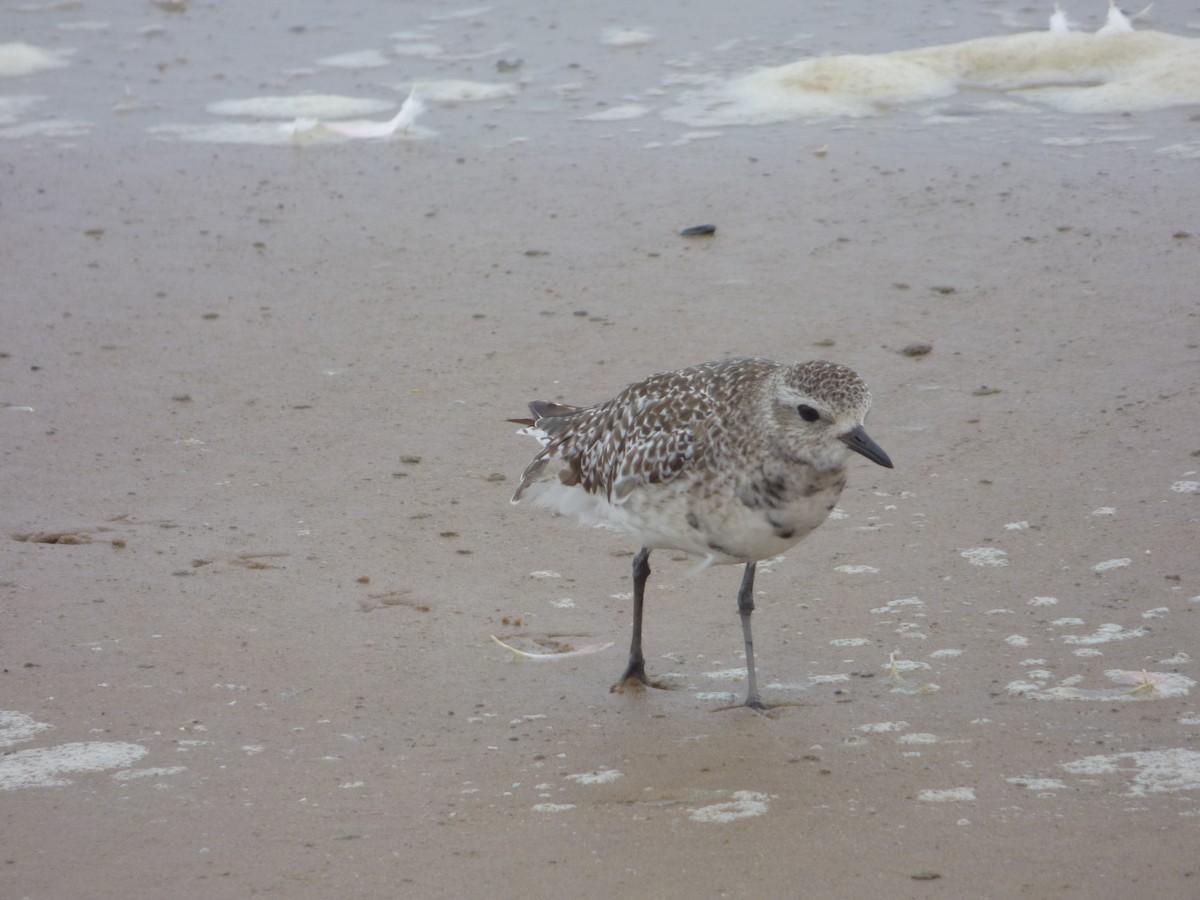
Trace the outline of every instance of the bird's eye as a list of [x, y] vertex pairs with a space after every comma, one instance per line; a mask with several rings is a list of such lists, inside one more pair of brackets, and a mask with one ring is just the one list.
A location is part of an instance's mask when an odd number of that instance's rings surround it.
[[807, 422], [816, 422], [820, 417], [820, 415], [816, 409], [806, 404], [802, 404], [798, 406], [798, 414]]

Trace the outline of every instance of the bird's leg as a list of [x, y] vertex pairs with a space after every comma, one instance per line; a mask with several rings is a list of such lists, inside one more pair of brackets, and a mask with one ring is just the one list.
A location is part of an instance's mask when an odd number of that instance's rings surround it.
[[610, 689], [614, 692], [620, 692], [631, 678], [645, 684], [650, 684], [647, 678], [641, 644], [644, 597], [645, 585], [651, 570], [648, 561], [651, 549], [644, 547], [634, 558], [632, 571], [633, 579], [633, 618], [631, 644], [627, 667], [619, 680]]
[[743, 631], [747, 673], [747, 695], [744, 705], [764, 713], [768, 708], [759, 697], [756, 680], [751, 627], [751, 615], [754, 609], [753, 586], [756, 562], [752, 561], [745, 564], [745, 570], [738, 596], [738, 609]]

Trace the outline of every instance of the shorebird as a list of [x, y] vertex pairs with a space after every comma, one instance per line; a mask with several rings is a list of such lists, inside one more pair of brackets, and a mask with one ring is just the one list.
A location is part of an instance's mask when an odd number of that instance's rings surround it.
[[525, 471], [511, 502], [529, 499], [560, 514], [574, 514], [584, 523], [606, 523], [635, 537], [642, 545], [633, 562], [633, 624], [628, 664], [612, 691], [622, 691], [630, 681], [659, 687], [647, 678], [642, 647], [644, 594], [652, 549], [672, 549], [701, 557], [702, 565], [745, 564], [737, 604], [743, 632], [747, 672], [746, 707], [766, 711], [757, 689], [750, 618], [754, 609], [753, 586], [757, 561], [781, 554], [825, 521], [845, 486], [847, 462], [852, 451], [891, 469], [891, 458], [863, 430], [872, 395], [863, 380], [848, 367], [820, 360], [785, 366], [766, 359], [736, 358], [654, 375], [628, 386], [610, 401], [585, 408], [535, 400], [529, 404], [532, 419], [510, 419], [544, 445]]

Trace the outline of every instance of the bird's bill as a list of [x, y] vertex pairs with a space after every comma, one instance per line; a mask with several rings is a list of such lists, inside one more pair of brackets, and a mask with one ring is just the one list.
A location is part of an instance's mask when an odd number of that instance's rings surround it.
[[861, 424], [838, 438], [853, 451], [882, 466], [893, 469], [893, 464], [888, 455], [866, 432]]

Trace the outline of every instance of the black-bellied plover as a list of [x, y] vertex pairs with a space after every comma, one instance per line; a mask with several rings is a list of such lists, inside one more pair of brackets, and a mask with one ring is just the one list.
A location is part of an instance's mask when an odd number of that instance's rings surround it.
[[540, 401], [529, 403], [533, 419], [512, 419], [544, 446], [525, 471], [511, 502], [529, 498], [559, 514], [573, 514], [586, 523], [607, 523], [639, 539], [642, 548], [633, 561], [633, 626], [628, 665], [613, 690], [620, 691], [631, 678], [648, 685], [641, 643], [644, 594], [652, 549], [673, 549], [702, 557], [705, 564], [746, 564], [737, 600], [747, 660], [747, 707], [766, 710], [757, 690], [750, 620], [754, 607], [753, 586], [756, 562], [782, 553], [825, 521], [846, 483], [845, 467], [852, 450], [889, 469], [892, 460], [863, 430], [872, 395], [860, 377], [848, 367], [818, 360], [787, 366], [763, 359], [739, 358], [658, 374], [631, 385], [607, 402], [585, 408]]

